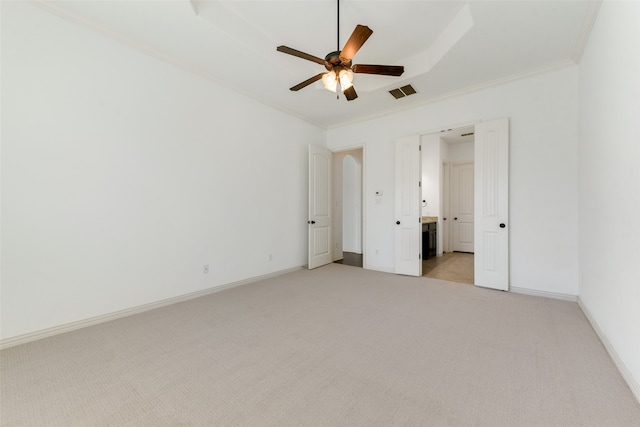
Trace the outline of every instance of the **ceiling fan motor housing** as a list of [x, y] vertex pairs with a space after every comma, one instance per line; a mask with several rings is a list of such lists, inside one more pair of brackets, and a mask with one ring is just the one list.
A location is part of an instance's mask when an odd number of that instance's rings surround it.
[[330, 71], [333, 70], [337, 66], [341, 66], [345, 68], [351, 68], [351, 61], [341, 57], [341, 51], [335, 51], [330, 53], [325, 56], [325, 68]]

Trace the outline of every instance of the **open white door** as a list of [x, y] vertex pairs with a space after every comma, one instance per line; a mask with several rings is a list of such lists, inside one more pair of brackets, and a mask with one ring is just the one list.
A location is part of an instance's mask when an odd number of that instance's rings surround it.
[[308, 255], [308, 268], [312, 269], [332, 262], [331, 245], [332, 238], [331, 200], [331, 165], [332, 155], [330, 151], [310, 144], [309, 153], [309, 199], [308, 240], [309, 244]]
[[509, 129], [508, 118], [475, 124], [475, 133], [475, 246], [474, 267], [475, 285], [506, 291], [509, 287], [509, 271], [508, 172], [508, 161]]
[[396, 140], [395, 181], [395, 191], [396, 197], [395, 208], [396, 212], [395, 229], [395, 274], [422, 276], [422, 253], [421, 200], [421, 167], [420, 136], [416, 135]]

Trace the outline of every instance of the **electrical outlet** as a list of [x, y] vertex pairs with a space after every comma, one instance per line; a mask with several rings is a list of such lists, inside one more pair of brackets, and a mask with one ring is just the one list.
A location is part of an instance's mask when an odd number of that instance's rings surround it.
[[205, 274], [209, 273], [209, 264], [205, 264], [203, 267], [203, 273]]

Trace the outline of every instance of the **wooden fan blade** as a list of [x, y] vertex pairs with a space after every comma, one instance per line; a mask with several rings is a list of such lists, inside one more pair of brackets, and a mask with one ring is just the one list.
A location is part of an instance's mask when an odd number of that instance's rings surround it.
[[348, 101], [351, 101], [357, 98], [358, 96], [355, 90], [354, 86], [349, 87], [351, 88], [346, 89], [343, 93]]
[[352, 66], [352, 71], [355, 73], [373, 74], [393, 76], [399, 76], [403, 74], [404, 70], [404, 66], [378, 65], [357, 64]]
[[320, 58], [297, 50], [286, 46], [278, 46], [277, 51], [284, 53], [304, 59], [321, 64], [321, 65], [325, 65], [326, 61]]
[[366, 41], [370, 37], [373, 32], [369, 27], [361, 25], [357, 25], [344, 47], [340, 54], [340, 58], [344, 60], [351, 60]]
[[290, 88], [291, 91], [297, 91], [321, 79], [322, 77], [325, 73], [321, 73], [308, 79]]

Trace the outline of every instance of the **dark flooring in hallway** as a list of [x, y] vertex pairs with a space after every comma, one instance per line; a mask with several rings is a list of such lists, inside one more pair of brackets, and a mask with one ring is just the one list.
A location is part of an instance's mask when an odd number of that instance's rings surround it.
[[363, 258], [362, 254], [360, 254], [349, 252], [343, 252], [343, 258], [344, 259], [335, 261], [337, 263], [352, 266], [359, 267], [363, 267]]

